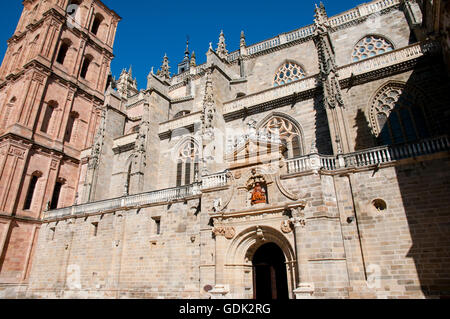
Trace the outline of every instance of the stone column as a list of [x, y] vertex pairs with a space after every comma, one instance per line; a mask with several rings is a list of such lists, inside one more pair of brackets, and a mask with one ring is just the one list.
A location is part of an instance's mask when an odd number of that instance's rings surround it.
[[306, 221], [304, 217], [304, 214], [299, 207], [296, 211], [295, 209], [290, 220], [294, 227], [295, 243], [296, 247], [297, 263], [299, 282], [297, 288], [293, 291], [297, 299], [311, 299], [313, 295], [314, 291], [314, 284], [310, 282], [309, 272], [308, 267], [308, 255], [306, 251], [302, 246], [306, 239]]
[[229, 286], [224, 284], [226, 283], [225, 274], [225, 259], [226, 243], [227, 239], [232, 239], [235, 234], [234, 228], [230, 227], [216, 226], [213, 231], [215, 238], [216, 247], [215, 256], [216, 260], [215, 271], [215, 285], [214, 289], [209, 292], [216, 299], [221, 299], [226, 298], [230, 291]]

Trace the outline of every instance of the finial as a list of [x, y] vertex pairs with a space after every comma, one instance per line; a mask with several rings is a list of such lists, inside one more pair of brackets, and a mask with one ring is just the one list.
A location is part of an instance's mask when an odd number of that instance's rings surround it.
[[209, 45], [209, 50], [213, 51], [212, 42], [210, 42]]
[[240, 42], [240, 46], [243, 47], [241, 46], [246, 46], [245, 34], [244, 31], [241, 31]]
[[157, 75], [158, 76], [165, 78], [170, 78], [170, 71], [169, 61], [166, 53], [164, 56], [162, 65], [160, 70], [158, 70]]
[[191, 67], [195, 67], [196, 65], [196, 60], [195, 51], [193, 51], [191, 57], [190, 65]]
[[226, 59], [228, 56], [228, 52], [226, 48], [225, 37], [222, 29], [220, 34], [218, 46], [216, 52], [219, 57], [223, 59]]

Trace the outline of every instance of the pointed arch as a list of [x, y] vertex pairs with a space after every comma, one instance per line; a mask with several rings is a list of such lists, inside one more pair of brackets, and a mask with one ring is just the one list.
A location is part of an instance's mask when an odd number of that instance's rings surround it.
[[199, 173], [200, 151], [200, 146], [198, 142], [192, 137], [186, 137], [179, 142], [174, 149], [175, 152], [172, 155], [175, 160], [176, 166], [176, 186], [191, 185], [198, 177]]
[[430, 113], [426, 106], [426, 98], [424, 93], [419, 89], [403, 82], [393, 81], [388, 81], [377, 90], [370, 100], [368, 112], [373, 133], [378, 140], [379, 144], [384, 145], [407, 143], [430, 137], [431, 129], [430, 124]]
[[281, 140], [285, 145], [287, 149], [286, 153], [284, 155], [285, 158], [294, 158], [299, 157], [305, 154], [304, 135], [302, 127], [294, 118], [284, 113], [277, 112], [273, 112], [265, 117], [257, 126], [257, 131], [267, 131], [272, 134], [279, 134]]
[[367, 34], [354, 45], [351, 58], [353, 60], [350, 62], [357, 62], [374, 56], [395, 50], [394, 43], [385, 36], [374, 34]]
[[276, 72], [274, 76], [273, 85], [275, 87], [291, 83], [305, 78], [307, 74], [304, 67], [300, 64], [292, 60], [285, 60], [279, 67]]

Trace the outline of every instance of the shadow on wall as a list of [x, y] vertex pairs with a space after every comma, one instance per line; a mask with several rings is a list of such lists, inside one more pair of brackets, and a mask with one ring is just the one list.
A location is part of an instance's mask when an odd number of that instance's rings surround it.
[[[412, 241], [412, 246], [406, 257], [413, 258], [420, 283], [420, 287], [415, 286], [407, 281], [405, 286], [406, 292], [422, 291], [426, 298], [450, 298], [450, 162], [447, 154], [446, 158], [414, 163], [409, 165], [398, 166], [395, 170]], [[443, 135], [449, 133], [448, 128], [450, 98], [448, 94], [450, 90], [450, 83], [442, 60], [437, 62], [436, 57], [424, 57], [414, 70], [399, 100], [406, 104], [410, 103], [418, 110], [423, 109], [426, 123], [421, 125], [420, 112], [412, 112], [408, 114], [416, 114], [413, 124], [416, 133], [419, 137], [430, 137]], [[385, 127], [382, 132], [383, 138], [399, 138], [400, 132], [395, 132], [397, 123], [402, 121], [406, 113], [400, 105], [395, 106], [399, 109], [394, 118], [390, 116], [388, 120], [390, 127]], [[408, 128], [402, 125], [403, 138], [412, 139], [412, 133], [408, 133]], [[416, 91], [419, 87], [424, 94], [422, 99]], [[412, 96], [416, 96], [415, 101], [411, 101]]]
[[365, 114], [363, 110], [359, 109], [358, 110], [355, 120], [356, 133], [355, 144], [355, 151], [360, 151], [366, 149], [371, 148], [376, 146], [376, 139], [370, 127], [369, 123]]
[[[331, 136], [330, 134], [328, 121], [323, 99], [322, 93], [317, 93], [314, 97], [315, 122], [315, 126], [316, 146], [318, 150], [319, 154], [326, 155], [333, 155], [333, 149], [331, 141]], [[306, 153], [309, 153], [311, 149], [311, 145], [306, 145]]]

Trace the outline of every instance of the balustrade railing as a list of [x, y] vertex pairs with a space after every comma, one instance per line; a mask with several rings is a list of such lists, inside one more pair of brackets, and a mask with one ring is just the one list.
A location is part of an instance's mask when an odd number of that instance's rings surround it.
[[[435, 138], [423, 140], [419, 142], [399, 145], [385, 146], [348, 154], [335, 156], [325, 156], [317, 154], [313, 154], [293, 159], [286, 161], [288, 174], [306, 172], [312, 170], [318, 170], [322, 169], [330, 171], [345, 168], [359, 168], [393, 162], [404, 159], [433, 154], [446, 151], [450, 151], [450, 142], [448, 136], [443, 136]], [[225, 186], [229, 185], [229, 171], [203, 177], [201, 183], [161, 190], [119, 198], [84, 204], [56, 210], [50, 211], [44, 213], [44, 220], [99, 212], [108, 212], [121, 209], [128, 209], [132, 208], [184, 199], [193, 196], [201, 194], [201, 190]]]
[[[369, 15], [399, 4], [401, 0], [381, 0], [375, 2], [364, 4], [353, 9], [328, 19], [331, 27], [336, 27]], [[315, 25], [310, 25], [285, 34], [282, 34], [268, 40], [252, 45], [247, 48], [247, 54], [252, 55], [278, 46], [290, 42], [305, 38], [313, 34], [315, 30]], [[228, 61], [232, 62], [238, 59], [240, 55], [240, 50], [231, 53], [228, 57]]]
[[428, 139], [415, 143], [388, 146], [367, 150], [346, 155], [344, 157], [346, 167], [361, 167], [382, 164], [404, 159], [427, 155], [450, 150], [450, 144], [447, 136]]
[[[435, 138], [423, 140], [419, 142], [399, 145], [385, 146], [339, 156], [325, 156], [314, 154], [290, 160], [287, 161], [287, 169], [289, 174], [306, 172], [315, 169], [322, 169], [331, 171], [342, 168], [359, 168], [388, 163], [404, 159], [427, 155], [450, 150], [450, 143], [447, 136], [444, 136]], [[319, 158], [319, 162], [313, 160]]]
[[196, 184], [161, 190], [113, 199], [79, 205], [46, 212], [44, 214], [44, 219], [65, 217], [70, 216], [75, 216], [81, 214], [86, 214], [98, 212], [105, 212], [142, 206], [179, 200], [200, 194], [200, 186]]
[[228, 174], [228, 172], [224, 172], [218, 174], [206, 176], [205, 175], [202, 179], [202, 189], [206, 189], [218, 187], [227, 186], [229, 181]]

